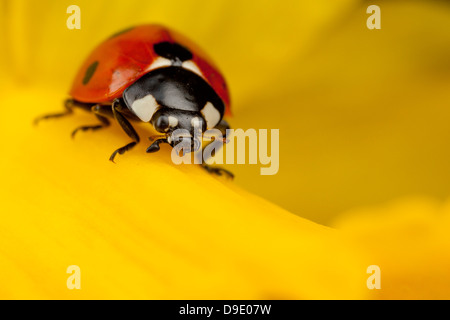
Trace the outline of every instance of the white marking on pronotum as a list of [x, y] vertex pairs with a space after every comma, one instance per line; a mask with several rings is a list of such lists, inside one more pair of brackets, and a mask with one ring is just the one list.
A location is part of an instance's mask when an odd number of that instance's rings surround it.
[[172, 64], [171, 60], [162, 57], [158, 57], [148, 68], [147, 70], [153, 70], [158, 68], [167, 67], [171, 66]]
[[135, 100], [132, 104], [131, 108], [134, 113], [143, 121], [146, 122], [150, 121], [153, 115], [156, 111], [159, 106], [157, 102], [153, 96], [152, 95], [148, 95], [140, 99]]
[[219, 123], [220, 119], [220, 114], [219, 112], [214, 106], [211, 102], [207, 102], [201, 112], [207, 123], [207, 127], [208, 129], [213, 128]]
[[193, 61], [189, 60], [182, 63], [182, 67], [193, 72], [202, 77], [204, 76], [198, 67]]
[[169, 122], [169, 126], [172, 127], [176, 127], [178, 124], [178, 119], [176, 117], [170, 116], [168, 118]]

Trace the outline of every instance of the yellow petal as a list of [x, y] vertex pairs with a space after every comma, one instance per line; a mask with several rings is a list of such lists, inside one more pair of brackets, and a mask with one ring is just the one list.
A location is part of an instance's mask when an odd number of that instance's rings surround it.
[[[69, 136], [71, 130], [78, 125], [95, 122], [91, 115], [78, 112], [73, 117], [40, 123], [36, 128], [31, 125], [34, 116], [43, 112], [60, 108], [63, 95], [37, 88], [28, 90], [9, 88], [9, 96], [1, 98], [0, 105], [9, 105], [1, 118], [0, 131], [4, 153], [0, 161], [2, 172], [2, 212], [0, 256], [1, 298], [156, 298], [160, 299], [187, 298], [356, 298], [364, 295], [361, 285], [364, 267], [359, 264], [358, 253], [333, 230], [302, 219], [236, 187], [232, 182], [215, 178], [194, 165], [177, 166], [171, 163], [169, 149], [164, 148], [157, 154], [145, 154], [145, 143], [118, 159], [116, 166], [107, 160], [110, 152], [128, 140], [117, 126], [100, 132], [81, 133], [72, 141]], [[74, 264], [81, 268], [81, 290], [68, 290], [66, 268]], [[143, 137], [150, 132], [141, 125], [139, 131]]]
[[371, 298], [384, 299], [450, 299], [450, 278], [447, 273], [450, 268], [450, 236], [448, 230], [450, 230], [450, 201], [444, 204], [428, 198], [412, 198], [396, 201], [383, 207], [354, 210], [341, 217], [334, 225], [348, 236], [353, 243], [358, 243], [370, 258], [366, 261], [366, 265], [378, 265], [380, 269], [380, 278], [381, 290], [371, 290]]
[[[236, 167], [236, 174], [242, 178], [240, 185], [304, 217], [326, 224], [342, 212], [358, 206], [380, 204], [408, 195], [423, 194], [441, 199], [450, 195], [450, 171], [448, 167], [450, 159], [448, 120], [450, 116], [450, 64], [450, 5], [443, 1], [380, 1], [381, 15], [381, 30], [368, 30], [366, 24], [368, 3], [362, 1], [360, 6], [339, 17], [317, 37], [315, 46], [306, 53], [298, 52], [292, 61], [280, 60], [278, 73], [270, 75], [271, 79], [259, 93], [245, 97], [244, 104], [232, 123], [235, 127], [280, 128], [280, 170], [277, 175], [269, 178], [260, 176], [257, 167]], [[255, 78], [263, 77], [263, 71], [255, 73]], [[290, 36], [301, 32], [294, 29]]]
[[[427, 200], [376, 211], [376, 215], [391, 214], [384, 218], [360, 218], [337, 223], [339, 232], [307, 221], [240, 189], [233, 183], [215, 179], [194, 166], [177, 167], [171, 163], [168, 148], [155, 155], [146, 155], [144, 144], [119, 159], [115, 166], [106, 160], [110, 152], [129, 141], [117, 127], [93, 134], [84, 132], [71, 142], [68, 135], [74, 127], [94, 122], [90, 115], [78, 113], [71, 118], [44, 123], [35, 129], [30, 125], [35, 115], [59, 109], [72, 78], [84, 56], [103, 39], [119, 29], [140, 23], [160, 22], [187, 34], [208, 51], [224, 72], [231, 86], [235, 112], [234, 127], [281, 128], [282, 159], [280, 175], [261, 178], [257, 169], [228, 168], [238, 174], [235, 182], [303, 216], [325, 222], [345, 208], [383, 201], [408, 193], [448, 194], [448, 166], [446, 110], [441, 101], [447, 101], [448, 37], [449, 5], [427, 1], [405, 7], [395, 3], [382, 3], [382, 30], [373, 32], [365, 29], [365, 6], [356, 1], [274, 2], [213, 1], [127, 2], [77, 1], [82, 9], [82, 30], [68, 30], [65, 25], [67, 3], [19, 1], [1, 2], [0, 42], [6, 44], [0, 52], [0, 74], [2, 115], [0, 119], [2, 184], [0, 191], [3, 208], [0, 229], [0, 298], [365, 298], [448, 297], [446, 274], [449, 265], [446, 209], [437, 208]], [[369, 264], [381, 265], [383, 290], [367, 291], [365, 270]], [[81, 267], [82, 290], [69, 290], [66, 286], [68, 265]], [[139, 133], [148, 136], [148, 128], [139, 126]], [[432, 217], [435, 211], [444, 212], [441, 218]]]

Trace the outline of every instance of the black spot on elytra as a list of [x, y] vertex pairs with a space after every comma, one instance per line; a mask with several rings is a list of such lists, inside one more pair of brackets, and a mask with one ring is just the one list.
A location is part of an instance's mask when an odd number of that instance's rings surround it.
[[113, 34], [113, 35], [108, 38], [111, 39], [123, 34], [128, 32], [134, 29], [136, 27], [132, 26], [134, 27], [130, 27], [125, 29]]
[[192, 59], [193, 55], [189, 50], [177, 43], [165, 42], [159, 42], [161, 43], [154, 44], [153, 48], [158, 55], [172, 61], [174, 65], [180, 64], [185, 61]]
[[88, 67], [86, 71], [82, 82], [84, 86], [85, 85], [88, 84], [88, 83], [91, 79], [97, 68], [99, 63], [98, 61], [95, 61]]

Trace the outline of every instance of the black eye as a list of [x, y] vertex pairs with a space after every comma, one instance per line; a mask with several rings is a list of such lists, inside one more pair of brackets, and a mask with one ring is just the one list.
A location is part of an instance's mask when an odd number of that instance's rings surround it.
[[159, 132], [166, 132], [169, 128], [169, 120], [167, 116], [160, 116], [156, 121], [156, 122], [154, 125], [155, 129]]

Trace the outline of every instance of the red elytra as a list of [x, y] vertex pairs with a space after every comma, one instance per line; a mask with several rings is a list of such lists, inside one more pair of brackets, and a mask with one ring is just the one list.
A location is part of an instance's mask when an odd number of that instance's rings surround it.
[[[224, 102], [226, 115], [231, 115], [229, 93], [224, 78], [210, 59], [199, 47], [180, 34], [160, 25], [142, 25], [122, 31], [103, 42], [89, 55], [77, 73], [69, 94], [77, 101], [89, 103], [108, 103], [121, 96], [124, 90], [141, 77], [156, 68], [151, 68], [152, 63], [159, 57], [152, 48], [154, 44], [162, 42], [178, 43], [189, 49], [193, 55], [192, 61], [196, 64], [202, 73], [204, 78]], [[96, 67], [92, 75], [87, 83], [83, 83], [88, 69], [97, 62]]]

